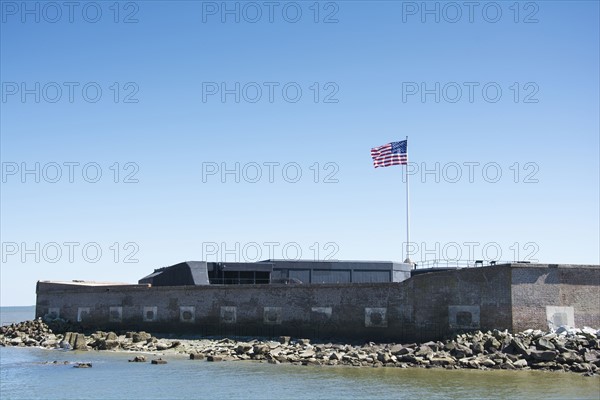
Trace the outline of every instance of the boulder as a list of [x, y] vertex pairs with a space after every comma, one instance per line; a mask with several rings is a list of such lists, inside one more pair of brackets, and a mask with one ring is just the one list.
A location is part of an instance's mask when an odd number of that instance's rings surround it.
[[426, 356], [430, 354], [433, 354], [434, 351], [431, 348], [431, 347], [425, 345], [421, 345], [415, 352], [415, 356]]
[[527, 361], [523, 359], [520, 359], [513, 362], [512, 363], [513, 366], [517, 368], [523, 368], [528, 366]]
[[391, 359], [390, 354], [386, 352], [378, 352], [376, 356], [376, 359], [381, 362], [384, 363], [388, 363]]
[[304, 358], [310, 358], [315, 356], [315, 351], [311, 349], [307, 349], [299, 354], [299, 357]]
[[395, 355], [406, 355], [414, 353], [414, 349], [408, 347], [404, 347], [398, 351]]
[[600, 351], [594, 350], [589, 350], [583, 354], [583, 358], [585, 362], [591, 363], [595, 363], [599, 358], [600, 360]]
[[544, 362], [548, 361], [552, 361], [556, 358], [557, 354], [553, 351], [548, 351], [534, 350], [530, 352], [530, 356], [535, 360]]
[[119, 348], [120, 344], [118, 340], [105, 340], [105, 344], [104, 342], [105, 348], [107, 350], [113, 350]]
[[471, 347], [471, 349], [473, 352], [473, 354], [482, 354], [484, 351], [484, 346], [482, 343], [478, 342], [474, 342]]
[[172, 346], [171, 345], [170, 343], [161, 342], [157, 342], [156, 345], [156, 350], [161, 351], [163, 351], [168, 349]]
[[551, 340], [545, 337], [541, 337], [543, 338], [538, 339], [536, 343], [537, 348], [540, 350], [555, 350], [555, 347]]
[[485, 359], [481, 361], [480, 364], [481, 365], [485, 367], [490, 368], [494, 367], [496, 364], [493, 360], [489, 359]]
[[391, 354], [395, 355], [399, 354], [403, 347], [401, 344], [395, 344], [391, 346], [389, 350]]
[[189, 356], [191, 360], [203, 360], [205, 358], [204, 354], [200, 353], [190, 353]]
[[456, 363], [455, 360], [450, 357], [434, 357], [430, 359], [430, 361], [431, 365], [435, 365], [444, 366], [454, 365]]
[[528, 348], [520, 339], [513, 337], [511, 340], [510, 345], [506, 347], [503, 350], [503, 352], [513, 354], [519, 354], [525, 356], [529, 356], [530, 351]]
[[257, 355], [262, 355], [268, 353], [270, 349], [269, 346], [262, 344], [257, 344], [253, 346], [253, 353]]
[[149, 338], [150, 340], [151, 336], [149, 333], [142, 331], [140, 332], [134, 332], [131, 337], [133, 342], [135, 343], [144, 341], [145, 343]]
[[245, 354], [253, 350], [253, 345], [248, 343], [239, 343], [236, 349], [236, 352], [239, 354]]
[[290, 336], [280, 336], [279, 339], [279, 343], [281, 344], [288, 345], [290, 341]]
[[24, 343], [23, 342], [21, 338], [22, 337], [14, 337], [16, 338], [12, 338], [9, 342], [12, 346], [17, 346]]
[[85, 336], [83, 333], [78, 333], [73, 335], [74, 339], [73, 351], [74, 350], [83, 351], [87, 351], [88, 349]]
[[487, 339], [484, 345], [485, 349], [491, 352], [493, 352], [501, 348], [501, 344], [495, 337], [491, 337]]

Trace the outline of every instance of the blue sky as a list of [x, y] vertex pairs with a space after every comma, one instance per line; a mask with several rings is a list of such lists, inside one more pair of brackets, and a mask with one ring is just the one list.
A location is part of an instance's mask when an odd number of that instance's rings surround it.
[[404, 167], [372, 168], [369, 148], [409, 137], [411, 232], [412, 260], [465, 258], [599, 264], [599, 7], [596, 1], [480, 2], [471, 11], [461, 2], [428, 2], [424, 11], [422, 2], [360, 1], [274, 2], [271, 22], [268, 2], [226, 2], [178, 2], [144, 1], [119, 3], [118, 14], [113, 2], [77, 2], [72, 11], [61, 3], [1, 1], [1, 149], [2, 169], [1, 216], [2, 252], [0, 305], [34, 304], [36, 280], [83, 279], [134, 282], [155, 268], [187, 260], [253, 261], [257, 258], [314, 258], [403, 260], [406, 225]]

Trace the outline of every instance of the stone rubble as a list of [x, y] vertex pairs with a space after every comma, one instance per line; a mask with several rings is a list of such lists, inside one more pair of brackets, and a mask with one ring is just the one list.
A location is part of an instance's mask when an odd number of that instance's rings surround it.
[[[485, 332], [478, 331], [459, 334], [449, 340], [407, 344], [378, 344], [370, 342], [362, 345], [327, 343], [315, 343], [307, 339], [293, 339], [288, 336], [281, 336], [277, 341], [263, 340], [236, 341], [231, 339], [211, 340], [207, 339], [191, 340], [175, 340], [158, 338], [146, 332], [130, 332], [120, 335], [114, 332], [96, 332], [88, 336], [74, 331], [56, 335], [40, 319], [0, 327], [0, 346], [36, 347], [84, 351], [103, 350], [189, 355], [190, 360], [222, 361], [251, 360], [276, 364], [285, 363], [300, 365], [335, 365], [407, 368], [411, 367], [460, 369], [497, 369], [516, 370], [529, 369], [576, 372], [590, 376], [598, 373], [600, 366], [600, 331], [586, 327], [581, 329], [564, 326], [550, 332], [530, 329], [516, 334], [497, 330]], [[146, 357], [138, 356], [131, 362], [144, 362]]]

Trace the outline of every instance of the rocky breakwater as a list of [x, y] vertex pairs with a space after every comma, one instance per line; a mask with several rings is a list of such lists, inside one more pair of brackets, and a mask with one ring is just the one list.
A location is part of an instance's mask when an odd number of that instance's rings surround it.
[[502, 331], [464, 333], [446, 341], [406, 344], [383, 344], [369, 343], [359, 346], [344, 344], [311, 344], [307, 338], [289, 342], [287, 337], [280, 338], [279, 342], [267, 341], [236, 342], [226, 339], [189, 354], [191, 359], [198, 359], [216, 357], [220, 360], [265, 360], [272, 363], [289, 363], [307, 365], [341, 365], [402, 368], [417, 367], [429, 368], [436, 367], [455, 369], [463, 368], [474, 369], [531, 369], [573, 371], [593, 375], [600, 369], [600, 332], [587, 328], [582, 330], [578, 329], [561, 328], [557, 331], [548, 333], [530, 330], [515, 335]]
[[175, 340], [161, 339], [144, 332], [129, 332], [119, 335], [114, 332], [97, 332], [87, 336], [81, 333], [68, 332], [63, 335], [53, 333], [45, 324], [38, 320], [0, 327], [0, 346], [32, 346], [81, 350], [106, 350], [188, 355], [191, 360], [222, 361], [239, 361], [248, 360], [267, 362], [275, 364], [286, 363], [301, 365], [339, 365], [371, 367], [427, 368], [472, 369], [500, 369], [511, 370], [532, 369], [575, 372], [593, 376], [600, 368], [600, 332], [589, 328], [581, 329], [562, 327], [552, 332], [529, 330], [514, 335], [506, 331], [471, 332], [457, 335], [448, 340], [406, 344], [386, 344], [368, 343], [359, 345], [328, 343], [312, 343], [307, 339], [293, 339], [284, 336], [275, 341], [263, 340], [238, 341], [229, 339], [213, 340]]

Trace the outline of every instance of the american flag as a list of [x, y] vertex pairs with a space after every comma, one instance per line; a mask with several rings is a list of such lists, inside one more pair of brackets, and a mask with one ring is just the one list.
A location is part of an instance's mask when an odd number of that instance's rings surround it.
[[377, 147], [371, 149], [371, 156], [373, 159], [374, 168], [382, 167], [386, 167], [394, 165], [407, 165], [407, 140], [397, 142], [393, 142]]

